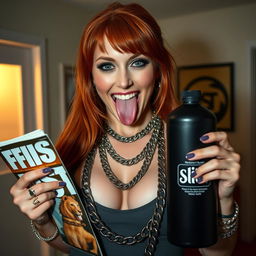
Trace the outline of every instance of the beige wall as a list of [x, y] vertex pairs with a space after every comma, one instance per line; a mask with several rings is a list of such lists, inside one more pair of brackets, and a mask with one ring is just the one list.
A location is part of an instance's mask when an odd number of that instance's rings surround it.
[[256, 4], [251, 4], [232, 8], [228, 8], [211, 11], [161, 20], [160, 23], [166, 40], [177, 62], [178, 66], [187, 65], [206, 64], [228, 62], [235, 62], [235, 131], [229, 133], [232, 143], [236, 149], [242, 156], [242, 169], [240, 187], [242, 214], [242, 237], [248, 241], [256, 237], [255, 213], [256, 215], [255, 196], [256, 192], [254, 187], [256, 181], [255, 170], [252, 170], [252, 162], [256, 156], [252, 158], [250, 154], [252, 148], [250, 132], [256, 132], [251, 130], [251, 87], [249, 83], [249, 71], [248, 42], [254, 40], [256, 45]]

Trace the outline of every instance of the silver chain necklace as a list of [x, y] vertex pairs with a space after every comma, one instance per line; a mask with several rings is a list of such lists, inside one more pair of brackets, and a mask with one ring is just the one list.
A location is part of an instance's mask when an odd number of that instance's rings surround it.
[[[110, 142], [109, 138], [108, 138], [107, 134], [104, 135], [102, 139], [102, 143], [104, 148], [114, 160], [123, 165], [131, 166], [132, 165], [136, 164], [144, 159], [147, 154], [151, 151], [149, 148], [153, 146], [155, 151], [155, 149], [159, 135], [160, 125], [161, 127], [161, 122], [160, 118], [157, 116], [152, 119], [153, 121], [153, 130], [152, 135], [149, 141], [140, 153], [136, 156], [135, 157], [130, 159], [126, 159], [119, 155], [115, 150]], [[119, 138], [116, 139], [119, 140]], [[141, 134], [140, 137], [142, 136]]]
[[106, 126], [106, 132], [117, 140], [121, 142], [128, 143], [134, 142], [135, 141], [143, 137], [149, 133], [153, 128], [157, 119], [158, 119], [158, 116], [153, 113], [152, 119], [150, 121], [144, 129], [133, 136], [129, 137], [125, 137], [118, 134], [109, 126]]
[[158, 188], [156, 201], [155, 206], [152, 217], [148, 221], [141, 231], [134, 235], [128, 236], [124, 236], [120, 234], [115, 233], [108, 227], [105, 224], [98, 215], [93, 197], [91, 192], [90, 185], [90, 176], [96, 153], [96, 148], [93, 149], [88, 155], [84, 165], [84, 169], [82, 177], [82, 192], [86, 202], [85, 206], [87, 210], [90, 219], [94, 226], [99, 232], [102, 236], [106, 237], [109, 241], [114, 242], [121, 245], [132, 245], [136, 243], [139, 243], [148, 237], [148, 243], [145, 249], [144, 254], [146, 256], [153, 256], [157, 242], [157, 239], [166, 202], [166, 186], [165, 163], [165, 148], [164, 137], [163, 124], [161, 124], [160, 135], [158, 138]]
[[[143, 151], [145, 152], [144, 160], [141, 169], [140, 169], [135, 177], [127, 183], [124, 183], [119, 179], [117, 177], [113, 172], [109, 164], [106, 152], [106, 147], [109, 147], [106, 144], [106, 137], [102, 136], [104, 137], [99, 145], [99, 152], [101, 164], [104, 171], [109, 180], [119, 189], [124, 190], [130, 189], [137, 184], [146, 173], [152, 161], [155, 151], [157, 144], [161, 126], [161, 122], [159, 119], [159, 122], [155, 122], [154, 126], [155, 126], [150, 140], [147, 144]], [[135, 163], [139, 161], [140, 154], [131, 160], [135, 162]], [[119, 160], [119, 154], [115, 154], [111, 156], [115, 157], [114, 158]], [[123, 158], [122, 158], [125, 162], [130, 161]]]

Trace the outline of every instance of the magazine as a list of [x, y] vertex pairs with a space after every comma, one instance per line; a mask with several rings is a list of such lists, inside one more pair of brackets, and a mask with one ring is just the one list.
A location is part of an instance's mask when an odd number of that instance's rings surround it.
[[45, 134], [43, 130], [36, 130], [22, 136], [12, 139], [6, 141], [0, 142], [0, 155], [4, 161], [17, 178], [21, 177], [25, 173], [32, 170], [49, 167], [54, 171], [36, 182], [63, 181], [67, 184], [65, 187], [56, 190], [57, 194], [54, 205], [51, 210], [52, 215], [55, 222], [64, 241], [68, 244], [81, 250], [85, 251], [90, 255], [103, 256], [96, 237], [89, 219], [75, 186], [59, 156], [53, 144], [47, 134]]

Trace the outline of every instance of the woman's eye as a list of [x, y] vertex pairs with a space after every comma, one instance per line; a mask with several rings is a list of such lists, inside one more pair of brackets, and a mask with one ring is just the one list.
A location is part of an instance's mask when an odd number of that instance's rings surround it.
[[141, 68], [139, 67], [143, 67], [147, 65], [148, 63], [149, 65], [149, 61], [146, 59], [138, 59], [132, 62], [131, 66]]
[[114, 69], [114, 65], [111, 63], [102, 63], [98, 65], [97, 64], [97, 68], [103, 71], [110, 71]]

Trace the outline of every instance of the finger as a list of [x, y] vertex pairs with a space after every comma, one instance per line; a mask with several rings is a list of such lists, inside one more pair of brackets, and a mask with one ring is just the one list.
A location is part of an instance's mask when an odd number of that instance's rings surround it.
[[[53, 191], [52, 191], [40, 195], [40, 196], [33, 198], [29, 200], [24, 200], [17, 204], [18, 207], [20, 208], [21, 212], [30, 217], [37, 208], [39, 207], [42, 209], [41, 205], [49, 205], [48, 201], [52, 201], [56, 197], [56, 193]], [[40, 212], [40, 213], [37, 217], [43, 213], [44, 212]], [[53, 204], [51, 203], [50, 203], [51, 205]]]
[[36, 197], [29, 200], [23, 201], [20, 205], [19, 207], [22, 212], [27, 215], [32, 214], [30, 213], [41, 205], [48, 201], [50, 201], [55, 198], [56, 198], [56, 194], [55, 191], [51, 191], [51, 192], [44, 193]]
[[55, 198], [56, 196], [56, 195], [55, 191], [51, 191], [51, 192], [44, 193], [30, 200], [29, 203], [31, 204], [32, 208], [32, 209], [36, 208], [40, 205], [43, 204], [48, 201]]
[[32, 199], [32, 202], [35, 207], [36, 207], [40, 204], [42, 203], [39, 201], [38, 197], [36, 197]]
[[33, 198], [37, 196], [35, 189], [36, 188], [31, 187], [29, 189], [28, 187], [28, 192], [30, 197]]
[[[56, 191], [56, 190], [64, 187], [65, 185], [66, 187], [66, 183], [62, 181], [53, 181], [51, 182], [45, 182], [39, 183], [33, 186], [33, 190], [34, 189], [37, 196], [37, 198], [40, 194], [51, 191]], [[29, 189], [23, 189], [25, 190], [20, 191], [20, 193], [14, 196], [13, 199], [13, 203], [19, 207], [23, 207], [25, 202], [25, 206], [27, 201], [33, 199], [34, 197], [32, 199], [28, 190]]]
[[30, 184], [43, 177], [48, 175], [54, 171], [50, 168], [45, 168], [43, 169], [39, 169], [34, 171], [30, 171], [21, 176], [21, 178], [16, 182], [15, 187], [17, 190], [21, 190], [25, 189], [30, 186]]
[[222, 170], [220, 171], [228, 170], [232, 170], [231, 175], [236, 175], [237, 172], [239, 172], [240, 166], [239, 164], [231, 160], [225, 160], [211, 159], [209, 161], [197, 168], [196, 172], [196, 176], [194, 173], [194, 178], [198, 178], [198, 177], [206, 174], [211, 172], [215, 170]]
[[[37, 184], [30, 188], [31, 190], [32, 188], [35, 192], [36, 196], [38, 196], [44, 193], [49, 191], [53, 191], [63, 187], [66, 186], [66, 183], [62, 181], [53, 181], [49, 182], [42, 182]], [[31, 199], [31, 195], [30, 194], [29, 189], [25, 192], [27, 196], [26, 197], [27, 199]]]
[[229, 153], [228, 151], [221, 147], [216, 145], [212, 145], [214, 146], [204, 147], [206, 148], [197, 149], [188, 153], [186, 156], [186, 159], [191, 160], [197, 160], [211, 158], [216, 158], [214, 157], [222, 158], [227, 157]]
[[186, 156], [187, 159], [190, 160], [197, 160], [210, 158], [214, 158], [231, 160], [236, 162], [240, 162], [240, 156], [238, 153], [231, 151], [227, 150], [220, 146], [214, 145], [208, 147], [199, 149], [189, 152]]
[[216, 143], [220, 145], [226, 149], [227, 150], [232, 151], [234, 150], [232, 146], [230, 145], [227, 134], [228, 133], [220, 131], [218, 132], [213, 132], [207, 133], [200, 137], [200, 141], [203, 143]]
[[233, 172], [229, 170], [222, 170], [219, 169], [212, 171], [205, 174], [199, 177], [199, 183], [205, 183], [209, 181], [220, 180], [226, 183], [226, 187], [233, 187], [236, 183], [238, 181], [239, 177], [238, 173]]
[[43, 203], [42, 203], [35, 208], [31, 211], [29, 211], [26, 215], [32, 220], [36, 220], [38, 219], [44, 214], [54, 205], [55, 201], [56, 200], [52, 199], [47, 201], [46, 201]]

